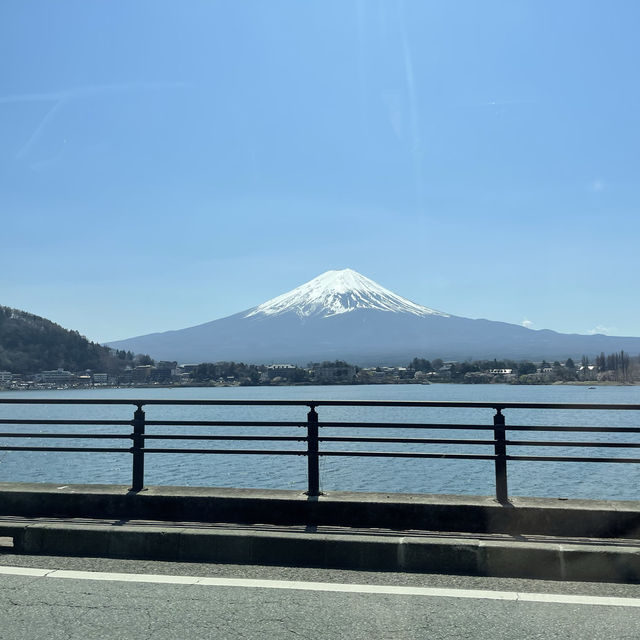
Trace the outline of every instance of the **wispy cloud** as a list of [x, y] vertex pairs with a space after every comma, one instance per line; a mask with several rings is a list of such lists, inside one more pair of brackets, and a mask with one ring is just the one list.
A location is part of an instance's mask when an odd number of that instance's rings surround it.
[[487, 110], [488, 112], [500, 115], [507, 113], [510, 107], [522, 107], [539, 103], [539, 100], [524, 98], [496, 98], [494, 99], [484, 99], [476, 101], [471, 101], [454, 104], [455, 107], [465, 109], [472, 109]]
[[192, 86], [188, 83], [180, 82], [138, 82], [136, 83], [119, 83], [109, 84], [87, 85], [53, 92], [20, 94], [13, 94], [0, 96], [0, 104], [22, 102], [60, 101], [59, 100], [79, 98], [105, 93], [134, 91], [145, 90], [161, 90], [185, 88]]
[[22, 147], [18, 151], [17, 158], [21, 159], [26, 157], [61, 110], [71, 101], [108, 93], [122, 93], [134, 91], [169, 90], [188, 87], [188, 83], [174, 82], [155, 83], [151, 82], [141, 82], [137, 83], [129, 83], [94, 85], [82, 86], [54, 92], [23, 94], [13, 94], [0, 96], [0, 105], [5, 104], [31, 102], [49, 102], [51, 106], [37, 124]]
[[525, 318], [522, 322], [522, 326], [523, 326], [530, 329], [532, 328], [534, 323], [528, 319]]
[[57, 114], [68, 102], [68, 98], [62, 98], [53, 104], [53, 105], [42, 118], [25, 143], [18, 152], [16, 157], [20, 159], [26, 157], [38, 141], [49, 124], [53, 121]]
[[367, 115], [368, 108], [367, 91], [367, 66], [366, 62], [367, 58], [367, 9], [365, 0], [356, 0], [355, 4], [356, 14], [357, 40], [357, 53], [358, 87], [360, 118], [360, 124], [364, 136], [368, 137], [367, 124], [368, 120]]
[[412, 142], [412, 151], [414, 162], [414, 169], [416, 188], [418, 199], [422, 200], [423, 187], [422, 182], [423, 178], [422, 143], [419, 114], [417, 92], [415, 77], [413, 57], [411, 51], [406, 25], [405, 11], [404, 2], [399, 3], [401, 42], [409, 109], [410, 126]]
[[472, 106], [483, 107], [494, 107], [513, 106], [518, 105], [531, 104], [535, 102], [533, 100], [523, 99], [497, 99], [495, 100], [490, 100], [484, 101], [477, 103]]
[[3, 96], [0, 96], [0, 104], [5, 104], [27, 102], [48, 102], [62, 100], [65, 96], [65, 92], [60, 93], [45, 93], [23, 94], [15, 94]]
[[41, 160], [37, 160], [29, 163], [30, 168], [37, 171], [44, 170], [53, 166], [57, 164], [64, 158], [66, 147], [66, 140], [63, 140], [63, 144], [58, 151], [54, 154]]
[[396, 93], [386, 93], [381, 96], [386, 105], [390, 124], [399, 142], [403, 139], [404, 131], [404, 122], [403, 111], [401, 103], [401, 97]]

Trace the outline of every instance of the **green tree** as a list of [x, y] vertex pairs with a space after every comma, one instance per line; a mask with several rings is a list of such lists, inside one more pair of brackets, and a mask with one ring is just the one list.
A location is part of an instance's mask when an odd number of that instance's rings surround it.
[[531, 362], [520, 362], [517, 366], [518, 375], [524, 375], [535, 374], [537, 370], [536, 365]]
[[430, 361], [423, 358], [416, 358], [410, 363], [408, 368], [412, 369], [416, 371], [427, 371], [427, 372], [432, 370], [432, 365]]

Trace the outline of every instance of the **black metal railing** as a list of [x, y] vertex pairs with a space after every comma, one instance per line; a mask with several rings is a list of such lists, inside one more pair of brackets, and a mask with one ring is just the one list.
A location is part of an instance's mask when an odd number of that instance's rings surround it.
[[[517, 447], [562, 447], [600, 449], [635, 449], [640, 447], [640, 442], [510, 439], [520, 432], [599, 433], [640, 434], [640, 426], [616, 426], [507, 425], [504, 412], [520, 409], [623, 412], [640, 410], [639, 404], [600, 404], [428, 401], [370, 401], [236, 400], [168, 400], [13, 398], [0, 398], [0, 407], [7, 405], [126, 405], [135, 407], [132, 420], [29, 418], [0, 417], [0, 425], [25, 426], [130, 426], [130, 433], [106, 433], [14, 431], [0, 432], [0, 440], [21, 438], [90, 440], [101, 439], [131, 441], [128, 447], [17, 445], [0, 444], [0, 451], [131, 453], [132, 457], [132, 491], [141, 491], [144, 486], [145, 454], [190, 454], [307, 456], [308, 496], [320, 495], [319, 458], [324, 457], [371, 457], [494, 461], [496, 497], [502, 503], [508, 502], [507, 462], [512, 461], [587, 462], [639, 464], [640, 458], [607, 456], [585, 456], [519, 455], [510, 452]], [[494, 411], [492, 424], [483, 424], [380, 421], [356, 422], [319, 420], [318, 407], [379, 407], [425, 410], [438, 408], [490, 409]], [[304, 407], [308, 410], [304, 419], [290, 420], [147, 420], [144, 408], [152, 405], [213, 407], [228, 406], [253, 406]], [[321, 429], [338, 429], [442, 431], [468, 430], [489, 432], [489, 436], [480, 439], [441, 437], [399, 437], [367, 435], [320, 436]], [[490, 447], [490, 452], [480, 453], [416, 451], [358, 450], [344, 450], [323, 448], [330, 443], [364, 443], [368, 444], [484, 446]], [[149, 445], [157, 440], [168, 441], [287, 442], [304, 444], [299, 449], [156, 447]], [[150, 427], [173, 427], [182, 430], [189, 427], [262, 428], [303, 428], [305, 435], [220, 434], [147, 432]]]

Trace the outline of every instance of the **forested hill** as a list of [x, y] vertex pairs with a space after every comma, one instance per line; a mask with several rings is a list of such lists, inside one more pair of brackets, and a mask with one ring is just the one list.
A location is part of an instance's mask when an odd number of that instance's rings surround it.
[[0, 369], [16, 373], [30, 373], [60, 368], [75, 372], [89, 369], [102, 372], [114, 372], [123, 368], [133, 357], [132, 352], [116, 351], [87, 340], [76, 331], [68, 330], [44, 318], [15, 309], [0, 306]]

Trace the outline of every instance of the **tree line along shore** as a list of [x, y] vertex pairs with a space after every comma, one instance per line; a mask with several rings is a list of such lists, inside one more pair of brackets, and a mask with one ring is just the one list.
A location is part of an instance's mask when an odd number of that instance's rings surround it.
[[341, 360], [317, 362], [301, 366], [286, 363], [261, 365], [230, 362], [187, 364], [164, 361], [155, 361], [146, 355], [119, 354], [115, 356], [127, 363], [124, 367], [109, 371], [84, 370], [75, 372], [61, 368], [29, 374], [15, 374], [0, 370], [0, 389], [22, 389], [148, 386], [255, 386], [353, 384], [425, 384], [438, 383], [483, 384], [501, 383], [531, 385], [556, 384], [635, 384], [640, 382], [640, 356], [631, 357], [622, 351], [610, 354], [602, 353], [592, 361], [584, 355], [578, 363], [571, 358], [564, 361], [541, 362], [503, 360], [447, 361], [437, 358], [432, 360], [416, 357], [405, 366], [378, 366], [360, 367]]

